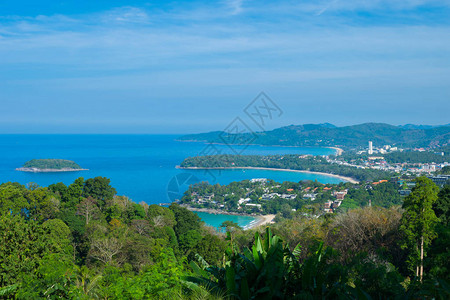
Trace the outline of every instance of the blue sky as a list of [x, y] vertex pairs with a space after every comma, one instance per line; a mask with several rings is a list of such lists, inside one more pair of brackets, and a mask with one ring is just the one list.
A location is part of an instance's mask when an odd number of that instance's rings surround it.
[[336, 125], [348, 125], [366, 122], [433, 124], [450, 123], [450, 1], [403, 0], [259, 1], [232, 0], [226, 1], [58, 1], [0, 1], [0, 133], [189, 133], [224, 129], [235, 117], [243, 115], [243, 109], [260, 91], [265, 91], [283, 111], [283, 115], [267, 124], [267, 129], [293, 124], [330, 122]]

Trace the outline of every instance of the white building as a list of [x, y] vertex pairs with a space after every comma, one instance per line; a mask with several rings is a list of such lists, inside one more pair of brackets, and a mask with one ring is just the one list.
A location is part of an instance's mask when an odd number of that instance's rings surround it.
[[368, 154], [371, 155], [373, 154], [373, 146], [372, 141], [369, 141], [369, 145]]
[[262, 196], [262, 200], [270, 200], [276, 197], [280, 197], [281, 195], [277, 193], [271, 193], [269, 194], [263, 194]]
[[246, 199], [242, 198], [238, 200], [238, 204], [241, 205], [243, 203], [251, 201], [251, 199], [249, 198], [244, 198]]
[[317, 194], [312, 193], [308, 193], [306, 194], [302, 197], [306, 199], [308, 198], [312, 201], [314, 201], [316, 198]]
[[261, 204], [258, 204], [248, 203], [244, 205], [247, 207], [255, 207], [259, 209], [261, 209]]
[[267, 181], [267, 179], [265, 178], [254, 178], [249, 181], [252, 183], [266, 183]]
[[280, 197], [284, 199], [291, 200], [295, 199], [297, 196], [296, 194], [282, 194]]

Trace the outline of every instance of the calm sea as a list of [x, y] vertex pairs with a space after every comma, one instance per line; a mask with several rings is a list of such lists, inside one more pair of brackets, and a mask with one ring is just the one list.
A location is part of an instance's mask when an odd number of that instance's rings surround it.
[[[198, 181], [208, 181], [212, 183], [228, 184], [232, 181], [255, 178], [269, 178], [278, 181], [298, 181], [306, 179], [317, 180], [324, 183], [339, 183], [339, 179], [327, 176], [289, 172], [258, 170], [216, 170], [212, 171], [194, 170], [180, 170], [175, 168], [185, 157], [193, 156], [210, 151], [224, 153], [243, 152], [240, 154], [303, 154], [326, 155], [335, 151], [327, 148], [309, 148], [254, 146], [242, 147], [236, 146], [216, 145], [212, 148], [203, 143], [177, 142], [175, 135], [0, 135], [0, 183], [11, 181], [25, 184], [33, 182], [43, 186], [58, 182], [69, 184], [79, 177], [89, 178], [99, 176], [104, 176], [111, 179], [111, 183], [120, 195], [126, 195], [136, 202], [144, 201], [149, 204], [167, 203], [174, 199], [179, 197], [189, 184]], [[57, 173], [29, 173], [14, 170], [22, 166], [24, 162], [35, 158], [57, 158], [73, 160], [88, 171]], [[222, 215], [214, 215], [200, 214], [208, 225], [217, 226], [226, 220], [233, 220], [244, 226], [251, 222], [254, 218]]]

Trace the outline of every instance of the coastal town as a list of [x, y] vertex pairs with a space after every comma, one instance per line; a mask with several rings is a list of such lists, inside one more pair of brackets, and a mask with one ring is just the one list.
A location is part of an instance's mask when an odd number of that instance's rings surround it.
[[[409, 195], [415, 184], [414, 178], [425, 175], [437, 185], [441, 187], [450, 181], [450, 165], [448, 161], [434, 162], [416, 162], [412, 161], [394, 162], [388, 162], [385, 156], [395, 152], [403, 153], [410, 156], [422, 153], [420, 159], [429, 154], [446, 159], [448, 154], [430, 149], [402, 149], [388, 145], [377, 148], [373, 148], [373, 143], [369, 141], [367, 150], [361, 150], [343, 154], [342, 151], [337, 151], [337, 155], [322, 156], [331, 165], [360, 170], [361, 172], [373, 170], [384, 171], [380, 176], [372, 180], [346, 180], [339, 184], [325, 184], [315, 181], [287, 182], [279, 183], [266, 178], [255, 178], [222, 186], [218, 184], [214, 185], [204, 182], [191, 186], [179, 201], [183, 205], [193, 210], [204, 209], [219, 213], [225, 212], [229, 213], [259, 215], [264, 214], [276, 214], [280, 216], [291, 216], [300, 213], [318, 217], [325, 214], [348, 210], [352, 208], [376, 205], [386, 207], [397, 204], [401, 204], [404, 197]], [[316, 159], [311, 155], [298, 155], [294, 159], [300, 161]], [[279, 159], [286, 161], [288, 157], [283, 156]], [[236, 166], [235, 162], [231, 162], [231, 166]]]
[[[412, 177], [406, 178], [392, 177], [391, 180], [383, 180], [367, 183], [358, 183], [322, 184], [316, 181], [305, 181], [297, 183], [291, 182], [278, 183], [264, 178], [256, 178], [235, 183], [225, 186], [217, 185], [210, 185], [204, 182], [191, 186], [178, 202], [192, 210], [210, 211], [214, 213], [230, 213], [256, 215], [265, 214], [273, 214], [290, 215], [299, 212], [317, 217], [323, 214], [344, 211], [352, 208], [370, 206], [374, 205], [388, 207], [395, 204], [399, 205], [404, 197], [409, 195], [415, 184]], [[450, 175], [429, 176], [437, 184], [443, 184], [450, 179]], [[233, 191], [234, 187], [239, 186], [243, 192]], [[436, 178], [445, 179], [444, 183], [436, 180]]]
[[[404, 149], [392, 146], [393, 145], [384, 145], [378, 148], [375, 148], [372, 141], [368, 141], [368, 148], [363, 150], [354, 150], [352, 155], [341, 156], [341, 152], [332, 157], [327, 157], [327, 161], [334, 164], [342, 165], [365, 169], [372, 169], [390, 171], [405, 174], [430, 174], [443, 168], [450, 165], [450, 161], [449, 154], [441, 150], [437, 151], [432, 148], [420, 148]], [[385, 155], [389, 155], [396, 152], [412, 154], [434, 156], [436, 162], [431, 161], [415, 162], [410, 161], [406, 158], [402, 161], [388, 162], [385, 157]]]

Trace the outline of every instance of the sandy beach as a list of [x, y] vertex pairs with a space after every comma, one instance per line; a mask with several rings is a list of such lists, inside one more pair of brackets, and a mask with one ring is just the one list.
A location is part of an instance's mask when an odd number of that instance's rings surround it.
[[321, 172], [308, 171], [300, 170], [284, 169], [276, 168], [254, 167], [216, 167], [212, 168], [194, 167], [183, 167], [177, 166], [177, 168], [182, 169], [195, 169], [199, 170], [206, 169], [218, 169], [216, 170], [223, 169], [247, 169], [266, 170], [277, 171], [294, 172], [305, 173], [323, 175], [341, 179], [348, 182], [353, 183], [359, 183], [358, 181], [350, 177]]
[[273, 223], [273, 221], [276, 215], [271, 214], [269, 215], [264, 215], [258, 216], [258, 220], [259, 219], [256, 223], [251, 225], [248, 229], [257, 227]]
[[341, 154], [345, 151], [343, 149], [336, 147], [325, 147], [327, 148], [336, 150], [336, 156], [338, 156], [343, 155]]
[[248, 216], [256, 218], [258, 218], [243, 229], [249, 229], [265, 225], [272, 223], [275, 217], [273, 214], [265, 215], [245, 214], [232, 212], [228, 212], [216, 209], [202, 208], [197, 208], [191, 207], [187, 205], [180, 205], [191, 211], [204, 212], [204, 213], [215, 214], [227, 215]]
[[[239, 144], [229, 144], [214, 142], [210, 143], [206, 140], [185, 140], [175, 139], [175, 141], [182, 142], [193, 142], [206, 143], [216, 145], [228, 145], [226, 146], [241, 145]], [[308, 148], [313, 146], [300, 146], [280, 145], [274, 145], [256, 144], [248, 144], [251, 145], [256, 146], [273, 147], [277, 147], [296, 148]], [[343, 149], [336, 147], [327, 147], [323, 146], [323, 148], [326, 148], [335, 150], [337, 156], [341, 155], [344, 151]]]
[[69, 168], [55, 169], [47, 169], [29, 168], [25, 168], [21, 167], [23, 168], [17, 168], [14, 170], [19, 171], [25, 172], [40, 173], [44, 173], [63, 172], [72, 172], [83, 171], [87, 171], [90, 169], [73, 169]]

